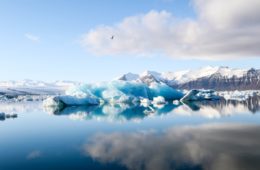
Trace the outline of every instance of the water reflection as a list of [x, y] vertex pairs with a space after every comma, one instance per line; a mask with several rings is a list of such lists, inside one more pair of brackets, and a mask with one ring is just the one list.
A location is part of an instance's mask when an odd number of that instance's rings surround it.
[[249, 111], [253, 113], [255, 113], [259, 111], [260, 109], [260, 96], [253, 96], [251, 97], [250, 97], [246, 100], [241, 101], [233, 100], [224, 100], [224, 99], [216, 101], [209, 101], [205, 100], [203, 101], [199, 101], [188, 104], [191, 108], [193, 111], [198, 110], [199, 107], [204, 106], [210, 106], [219, 110], [227, 106], [231, 106], [236, 107], [236, 106], [240, 107], [244, 107], [245, 108]]
[[149, 131], [122, 133], [118, 132], [109, 134], [96, 134], [83, 145], [83, 150], [85, 154], [102, 163], [117, 163], [124, 166], [129, 169], [139, 170], [143, 169], [152, 170], [165, 169], [163, 170], [174, 169], [207, 169], [211, 170], [224, 169], [233, 170], [256, 169], [260, 169], [260, 126], [254, 125], [232, 124], [208, 124], [208, 125], [176, 127], [168, 129], [161, 133], [156, 131]]
[[0, 112], [3, 112], [8, 114], [15, 113], [23, 113], [34, 112], [38, 111], [42, 109], [41, 104], [42, 106], [41, 102], [0, 102]]
[[66, 107], [60, 110], [53, 108], [47, 108], [46, 111], [52, 114], [57, 115], [65, 115], [69, 116], [72, 120], [88, 120], [92, 119], [106, 121], [116, 121], [120, 122], [129, 121], [139, 121], [147, 117], [162, 115], [172, 114], [184, 116], [201, 116], [207, 118], [217, 118], [241, 114], [255, 113], [260, 110], [260, 102], [259, 97], [253, 97], [255, 98], [250, 98], [246, 101], [228, 101], [224, 100], [212, 101], [206, 101], [172, 104], [160, 105], [160, 107], [151, 105], [152, 106], [145, 106], [137, 104], [136, 105], [120, 104], [107, 104], [99, 106], [90, 106], [70, 107]]
[[[155, 106], [145, 106], [120, 104], [96, 106], [68, 107], [61, 110], [46, 108], [51, 116], [42, 111], [41, 103], [16, 104], [0, 105], [0, 110], [8, 114], [14, 112], [18, 113], [19, 117], [13, 121], [0, 122], [0, 147], [0, 168], [5, 170], [14, 169], [52, 169], [154, 169], [207, 169], [211, 170], [218, 169], [260, 169], [260, 144], [259, 105], [259, 100], [253, 99], [245, 102], [223, 101], [208, 101], [188, 103], [173, 102], [174, 104]], [[214, 119], [232, 115], [232, 119]], [[114, 123], [98, 122], [94, 120], [109, 121]], [[67, 120], [69, 118], [75, 120], [84, 120], [84, 122]], [[141, 123], [133, 123], [129, 121], [141, 121]], [[215, 120], [207, 120], [211, 117]], [[242, 114], [244, 116], [234, 116]], [[120, 122], [130, 122], [124, 124]]]
[[137, 105], [117, 104], [109, 105], [111, 104], [105, 104], [107, 105], [97, 106], [90, 106], [70, 107], [66, 107], [61, 110], [46, 110], [50, 113], [52, 113], [56, 115], [66, 115], [70, 117], [71, 119], [76, 120], [88, 120], [93, 119], [103, 121], [121, 122], [128, 121], [139, 121], [145, 118], [150, 116], [166, 114], [170, 112], [175, 108], [178, 106], [174, 105], [164, 105], [163, 107], [159, 108], [145, 107]]

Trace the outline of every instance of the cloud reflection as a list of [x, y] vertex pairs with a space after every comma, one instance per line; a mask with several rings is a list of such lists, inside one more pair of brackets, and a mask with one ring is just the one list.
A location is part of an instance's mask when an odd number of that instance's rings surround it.
[[100, 134], [94, 136], [83, 145], [83, 150], [86, 155], [91, 157], [96, 160], [105, 163], [118, 163], [130, 169], [139, 170], [144, 169], [155, 170], [162, 169], [166, 170], [171, 169], [207, 169], [211, 170], [224, 169], [233, 170], [256, 169], [260, 169], [260, 126], [254, 125], [232, 124], [208, 124], [208, 125], [177, 127], [171, 128], [161, 133], [152, 131], [144, 132]]

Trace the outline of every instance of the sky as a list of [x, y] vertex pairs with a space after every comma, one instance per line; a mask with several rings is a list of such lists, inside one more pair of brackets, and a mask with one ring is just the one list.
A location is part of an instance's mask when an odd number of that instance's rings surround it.
[[206, 66], [228, 66], [234, 68], [260, 68], [260, 0], [254, 0], [133, 0], [129, 1], [115, 0], [95, 0], [90, 1], [82, 0], [0, 0], [0, 62], [1, 66], [0, 81], [7, 80], [19, 80], [28, 79], [49, 81], [62, 80], [68, 80], [90, 82], [110, 80], [127, 72], [141, 73], [146, 70], [163, 71], [173, 71], [198, 68]]

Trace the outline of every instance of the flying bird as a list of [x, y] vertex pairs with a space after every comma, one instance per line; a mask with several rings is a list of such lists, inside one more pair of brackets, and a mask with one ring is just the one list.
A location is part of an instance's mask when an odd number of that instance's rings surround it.
[[113, 34], [111, 37], [112, 41], [114, 38]]

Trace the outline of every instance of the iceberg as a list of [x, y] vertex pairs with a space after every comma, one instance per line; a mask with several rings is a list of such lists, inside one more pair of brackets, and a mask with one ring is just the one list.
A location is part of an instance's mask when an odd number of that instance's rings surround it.
[[191, 101], [208, 100], [219, 100], [221, 97], [217, 95], [215, 91], [213, 90], [197, 90], [193, 89], [195, 90], [190, 90], [189, 93], [188, 91], [184, 97], [182, 97], [180, 101], [183, 102]]
[[258, 97], [260, 93], [257, 91], [245, 91], [221, 92], [217, 92], [213, 90], [196, 89], [188, 91], [175, 89], [163, 83], [151, 83], [150, 85], [140, 82], [125, 81], [119, 80], [114, 80], [116, 81], [98, 83], [94, 84], [84, 84], [72, 87], [65, 92], [65, 95], [54, 96], [47, 98], [44, 102], [44, 106], [48, 106], [60, 108], [67, 106], [97, 105], [106, 103], [113, 104], [135, 104], [139, 103], [144, 106], [148, 107], [152, 104], [161, 106], [166, 103], [174, 103], [175, 105], [179, 105], [179, 102], [204, 101], [202, 100], [219, 100], [223, 99], [230, 100], [244, 100], [257, 95]]
[[182, 91], [177, 90], [165, 84], [153, 84], [149, 86], [143, 83], [137, 82], [130, 82], [117, 80], [117, 81], [106, 82], [94, 84], [87, 84], [73, 87], [66, 91], [66, 95], [60, 96], [51, 97], [47, 99], [44, 103], [45, 106], [51, 106], [60, 107], [64, 105], [68, 106], [81, 105], [95, 105], [103, 103], [125, 103], [132, 104], [140, 102], [143, 99], [151, 100], [159, 96], [162, 96], [164, 101], [173, 100], [177, 100], [181, 99], [184, 95]]

